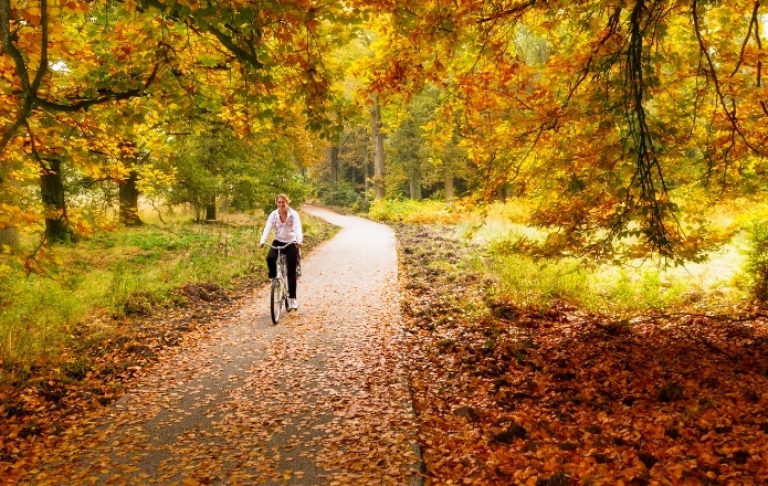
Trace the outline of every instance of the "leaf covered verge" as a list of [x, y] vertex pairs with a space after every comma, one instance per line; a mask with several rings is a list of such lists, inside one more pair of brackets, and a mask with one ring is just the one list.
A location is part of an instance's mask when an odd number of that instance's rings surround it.
[[410, 381], [419, 424], [428, 484], [764, 484], [768, 479], [766, 441], [768, 433], [768, 368], [768, 320], [754, 309], [730, 317], [684, 314], [672, 316], [642, 315], [631, 320], [584, 312], [562, 302], [527, 308], [494, 294], [493, 283], [467, 263], [477, 251], [458, 238], [451, 227], [401, 225], [396, 227], [400, 243], [401, 283], [410, 355]]

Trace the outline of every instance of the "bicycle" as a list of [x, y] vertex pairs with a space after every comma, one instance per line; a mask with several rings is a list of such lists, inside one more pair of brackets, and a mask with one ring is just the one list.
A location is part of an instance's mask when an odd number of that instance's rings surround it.
[[286, 312], [290, 311], [288, 299], [288, 286], [286, 257], [282, 250], [295, 243], [294, 242], [281, 246], [274, 246], [268, 243], [266, 244], [271, 248], [277, 250], [278, 254], [276, 263], [277, 267], [276, 277], [272, 279], [270, 293], [270, 306], [271, 318], [274, 325], [278, 324], [282, 313], [282, 307], [285, 307]]

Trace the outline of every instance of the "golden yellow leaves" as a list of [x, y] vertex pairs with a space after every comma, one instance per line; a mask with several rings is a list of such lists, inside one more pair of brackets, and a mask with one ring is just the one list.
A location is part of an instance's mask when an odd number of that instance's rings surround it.
[[74, 11], [85, 12], [89, 11], [90, 7], [89, 3], [85, 1], [79, 0], [61, 0], [62, 4], [68, 8]]
[[21, 19], [22, 19], [31, 26], [35, 27], [39, 26], [41, 18], [41, 11], [39, 7], [35, 6], [30, 6], [23, 8], [17, 12]]
[[169, 187], [176, 179], [176, 170], [167, 171], [158, 169], [150, 165], [143, 165], [137, 169], [139, 176], [137, 183], [137, 188], [145, 195], [150, 196], [158, 190], [158, 188]]
[[12, 204], [2, 203], [0, 206], [0, 224], [5, 228], [10, 227], [38, 229], [41, 227], [39, 219], [39, 208], [35, 207], [22, 207]]

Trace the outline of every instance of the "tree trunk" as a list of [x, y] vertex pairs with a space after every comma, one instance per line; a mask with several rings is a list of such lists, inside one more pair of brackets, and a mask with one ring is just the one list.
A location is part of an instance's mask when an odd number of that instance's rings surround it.
[[206, 221], [215, 221], [217, 218], [216, 209], [216, 205], [215, 196], [212, 201], [207, 204], [206, 209]]
[[515, 195], [515, 189], [513, 184], [509, 182], [505, 182], [505, 183], [499, 186], [496, 191], [497, 199], [502, 202], [506, 202], [509, 199], [513, 198]]
[[516, 196], [516, 185], [510, 182], [507, 182], [503, 187], [504, 195], [504, 199], [505, 201], [513, 198]]
[[381, 132], [381, 117], [379, 100], [378, 95], [373, 94], [373, 106], [371, 111], [372, 121], [372, 135], [374, 151], [374, 175], [373, 180], [376, 198], [383, 198], [385, 195], [384, 180], [384, 165], [385, 163], [383, 141], [383, 135]]
[[338, 182], [339, 162], [339, 145], [335, 145], [330, 148], [329, 154], [331, 173], [332, 195], [332, 202], [337, 203]]
[[17, 228], [12, 226], [0, 228], [0, 246], [5, 246], [9, 247], [14, 250], [18, 249], [19, 245], [19, 236]]
[[419, 200], [423, 199], [422, 198], [421, 176], [419, 168], [414, 168], [410, 171], [409, 178], [409, 190], [411, 199]]
[[127, 179], [119, 181], [119, 219], [121, 223], [127, 226], [140, 226], [142, 223], [138, 215], [138, 200], [139, 192], [136, 185], [138, 175], [135, 171], [131, 171]]
[[450, 201], [454, 199], [454, 181], [453, 172], [450, 168], [446, 168], [444, 174], [445, 175], [444, 182], [444, 197], [446, 201]]
[[63, 182], [61, 172], [61, 161], [56, 159], [50, 159], [50, 167], [43, 167], [40, 178], [41, 198], [46, 211], [45, 221], [46, 227], [45, 233], [47, 241], [52, 242], [56, 242], [72, 240], [74, 235], [68, 223]]

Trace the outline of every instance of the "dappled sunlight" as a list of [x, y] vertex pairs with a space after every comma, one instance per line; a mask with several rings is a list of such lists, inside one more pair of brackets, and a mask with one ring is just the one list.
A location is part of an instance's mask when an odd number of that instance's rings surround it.
[[683, 266], [668, 269], [665, 273], [669, 275], [670, 280], [675, 279], [686, 281], [694, 288], [698, 287], [704, 291], [724, 294], [730, 294], [735, 298], [743, 297], [743, 290], [737, 287], [738, 280], [744, 270], [744, 265], [746, 261], [746, 244], [740, 236], [734, 240], [736, 244], [728, 244], [722, 249], [711, 254], [707, 261], [699, 263], [688, 263]]
[[[744, 267], [749, 244], [746, 231], [737, 232], [728, 242], [712, 250], [702, 262], [686, 262], [680, 265], [667, 265], [663, 260], [645, 259], [632, 260], [617, 264], [601, 263], [576, 257], [553, 259], [527, 257], [518, 244], [522, 241], [543, 242], [548, 231], [515, 221], [528, 209], [527, 203], [514, 202], [494, 203], [491, 210], [481, 213], [468, 211], [456, 229], [457, 233], [490, 256], [494, 263], [491, 267], [481, 263], [490, 277], [499, 281], [498, 291], [515, 295], [523, 303], [533, 303], [556, 299], [562, 299], [594, 310], [627, 312], [651, 309], [659, 311], [676, 307], [733, 305], [747, 299], [749, 282]], [[738, 213], [736, 207], [718, 213], [711, 225], [718, 231], [725, 231], [737, 224], [747, 228], [756, 217], [765, 211], [763, 205], [752, 204], [752, 213]]]

